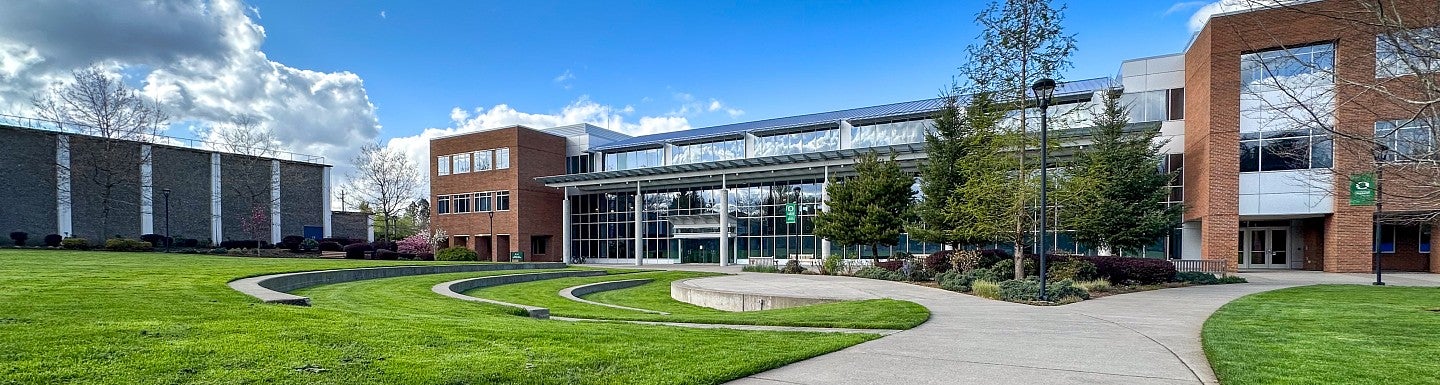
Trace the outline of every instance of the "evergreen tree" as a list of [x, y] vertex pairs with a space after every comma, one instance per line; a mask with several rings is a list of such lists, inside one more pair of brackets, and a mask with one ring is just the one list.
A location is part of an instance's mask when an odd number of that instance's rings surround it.
[[1094, 118], [1093, 144], [1078, 155], [1068, 171], [1069, 177], [1064, 184], [1063, 191], [1074, 204], [1066, 206], [1067, 227], [1075, 231], [1077, 241], [1092, 248], [1108, 246], [1115, 250], [1137, 250], [1152, 244], [1167, 235], [1180, 221], [1182, 209], [1179, 205], [1166, 205], [1173, 176], [1160, 170], [1162, 140], [1157, 142], [1158, 128], [1149, 128], [1133, 133], [1124, 132], [1129, 121], [1127, 109], [1119, 104], [1117, 92], [1111, 92], [1103, 101], [1103, 111]]
[[921, 167], [921, 190], [924, 197], [916, 206], [916, 213], [920, 220], [920, 226], [912, 226], [911, 236], [925, 241], [946, 244], [956, 248], [962, 245], [977, 245], [998, 240], [1005, 232], [1005, 194], [1001, 193], [1007, 180], [1000, 146], [1001, 138], [996, 126], [1003, 117], [1003, 110], [995, 104], [990, 93], [980, 93], [972, 97], [962, 115], [956, 95], [947, 96], [945, 106], [934, 121], [934, 133], [927, 133], [926, 140], [927, 161]]
[[897, 245], [905, 223], [904, 217], [909, 213], [915, 193], [911, 188], [914, 183], [913, 177], [905, 173], [894, 159], [880, 160], [875, 153], [860, 155], [855, 166], [858, 175], [848, 180], [835, 180], [826, 187], [830, 198], [829, 210], [818, 214], [816, 220], [815, 234], [844, 246], [859, 245], [870, 245], [873, 258], [879, 259], [878, 247]]

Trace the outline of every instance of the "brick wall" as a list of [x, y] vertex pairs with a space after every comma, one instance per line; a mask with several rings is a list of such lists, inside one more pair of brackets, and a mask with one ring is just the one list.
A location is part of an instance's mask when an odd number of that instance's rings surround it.
[[[432, 219], [432, 226], [451, 235], [451, 245], [460, 245], [456, 237], [493, 234], [508, 235], [508, 242], [501, 247], [477, 248], [481, 243], [472, 238], [464, 240], [465, 245], [482, 253], [482, 259], [508, 260], [509, 255], [499, 255], [505, 251], [524, 251], [526, 260], [560, 261], [561, 210], [562, 194], [558, 189], [546, 187], [533, 178], [564, 174], [565, 138], [524, 127], [508, 127], [498, 129], [432, 140], [430, 144], [431, 157], [428, 161], [431, 185]], [[510, 211], [499, 211], [494, 213], [494, 230], [490, 230], [490, 219], [488, 213], [478, 212], [440, 215], [434, 207], [439, 195], [503, 190], [511, 192]], [[438, 175], [437, 156], [491, 149], [510, 148], [510, 168], [442, 176]], [[531, 236], [550, 236], [549, 252], [542, 256], [531, 255]]]

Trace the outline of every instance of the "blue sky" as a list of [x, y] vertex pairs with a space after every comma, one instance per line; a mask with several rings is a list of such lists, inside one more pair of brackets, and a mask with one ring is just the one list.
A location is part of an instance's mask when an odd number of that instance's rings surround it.
[[[342, 179], [362, 144], [373, 140], [409, 155], [417, 165], [427, 164], [429, 138], [516, 124], [543, 127], [588, 122], [634, 135], [929, 98], [950, 82], [979, 31], [973, 20], [985, 1], [765, 2], [407, 1], [176, 0], [0, 0], [0, 113], [34, 116], [29, 100], [78, 69], [95, 64], [121, 77], [171, 112], [170, 135], [211, 140], [237, 116], [253, 117], [291, 151], [324, 156]], [[1114, 76], [1121, 60], [1182, 51], [1206, 14], [1238, 7], [1233, 0], [1193, 1], [1071, 1], [1064, 27], [1079, 40], [1068, 79]]]
[[[292, 66], [323, 71], [350, 71], [359, 75], [383, 125], [382, 138], [413, 135], [424, 128], [452, 126], [450, 110], [507, 105], [521, 112], [555, 114], [582, 96], [602, 105], [634, 107], [633, 116], [680, 115], [685, 94], [707, 106], [711, 98], [743, 114], [683, 111], [690, 125], [695, 127], [933, 97], [965, 59], [964, 49], [980, 31], [971, 20], [984, 3], [979, 1], [775, 2], [661, 2], [618, 4], [591, 2], [333, 2], [252, 0], [267, 34], [263, 49], [271, 59]], [[1080, 40], [1070, 79], [1114, 75], [1121, 60], [1182, 51], [1191, 34], [1186, 22], [1200, 2], [1172, 10], [1176, 3], [1153, 1], [1073, 1], [1064, 26]]]

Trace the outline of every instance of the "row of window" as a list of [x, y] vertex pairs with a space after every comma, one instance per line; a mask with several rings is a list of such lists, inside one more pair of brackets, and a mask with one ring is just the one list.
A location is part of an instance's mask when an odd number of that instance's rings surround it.
[[1174, 89], [1129, 93], [1122, 94], [1120, 98], [1120, 104], [1128, 109], [1131, 123], [1176, 120], [1184, 119], [1184, 89], [1179, 87]]
[[437, 196], [436, 213], [441, 214], [452, 214], [478, 212], [510, 211], [510, 191], [493, 191], [491, 192], [465, 193], [461, 194], [441, 195]]
[[504, 169], [508, 169], [510, 165], [510, 148], [500, 148], [457, 154], [437, 156], [437, 175], [446, 175]]
[[1396, 253], [1397, 233], [1404, 231], [1417, 231], [1418, 244], [1417, 251], [1420, 253], [1430, 253], [1431, 249], [1431, 234], [1432, 228], [1428, 225], [1412, 226], [1403, 226], [1382, 224], [1380, 227], [1380, 241], [1376, 246], [1380, 253]]
[[1435, 53], [1440, 51], [1440, 27], [1428, 27], [1399, 31], [1378, 35], [1376, 39], [1376, 76], [1381, 78], [1392, 77], [1421, 73], [1440, 72], [1440, 57], [1436, 57]]

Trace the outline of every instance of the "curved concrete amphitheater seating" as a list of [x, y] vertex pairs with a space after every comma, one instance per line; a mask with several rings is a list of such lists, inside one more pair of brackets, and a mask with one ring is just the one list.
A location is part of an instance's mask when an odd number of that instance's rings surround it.
[[673, 299], [692, 304], [727, 311], [754, 311], [787, 308], [844, 301], [844, 299], [836, 298], [790, 296], [766, 294], [758, 294], [701, 287], [690, 282], [694, 279], [672, 281], [671, 294]]
[[630, 279], [628, 280], [608, 281], [577, 286], [564, 289], [559, 292], [561, 296], [574, 301], [595, 305], [627, 310], [656, 314], [667, 315], [671, 313], [645, 309], [629, 307], [586, 300], [579, 297], [598, 292], [616, 290], [638, 286], [652, 282], [654, 279]]
[[605, 271], [560, 271], [558, 272], [547, 272], [503, 275], [463, 279], [441, 283], [432, 287], [433, 292], [449, 297], [463, 300], [487, 303], [521, 309], [531, 318], [544, 319], [549, 318], [549, 308], [524, 305], [468, 296], [461, 293], [478, 288], [567, 277], [594, 276], [605, 275]]
[[305, 306], [309, 306], [309, 298], [290, 294], [286, 292], [314, 286], [362, 280], [414, 275], [483, 271], [530, 269], [555, 269], [567, 267], [562, 263], [498, 263], [496, 264], [465, 264], [422, 266], [403, 266], [326, 270], [276, 274], [245, 278], [229, 282], [231, 288], [266, 302]]

